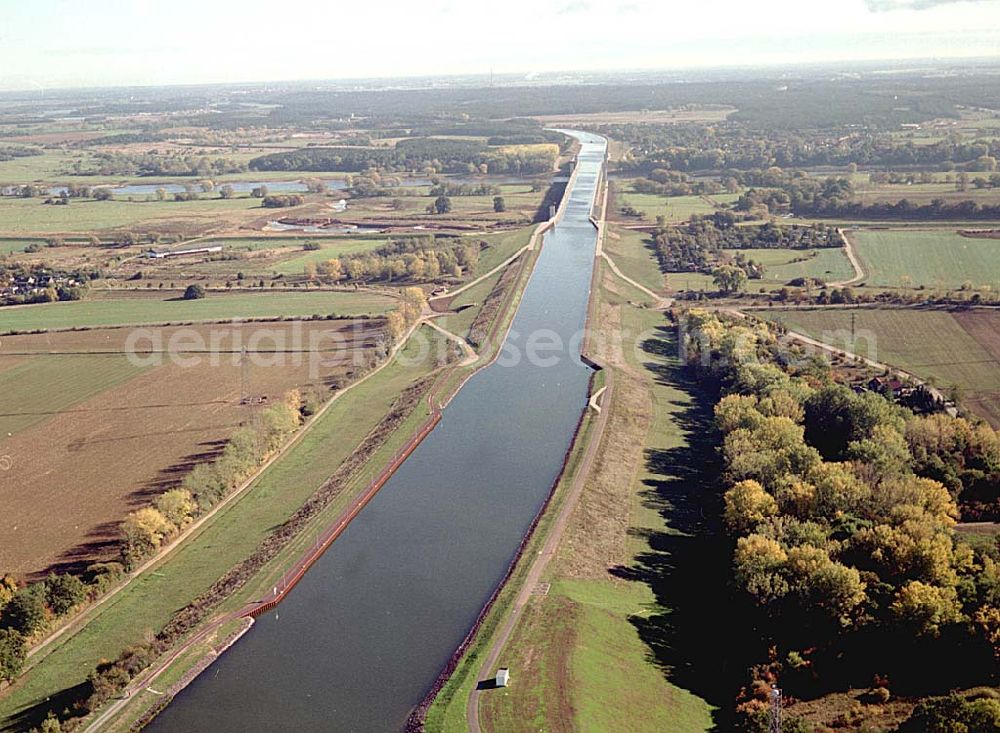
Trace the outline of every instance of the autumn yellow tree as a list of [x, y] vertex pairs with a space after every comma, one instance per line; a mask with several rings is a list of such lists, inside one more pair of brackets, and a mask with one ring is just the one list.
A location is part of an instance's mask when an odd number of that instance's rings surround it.
[[122, 558], [127, 568], [132, 569], [138, 565], [143, 559], [152, 555], [159, 549], [164, 538], [168, 536], [174, 529], [174, 525], [164, 517], [160, 511], [153, 507], [147, 507], [128, 514], [121, 526], [121, 530], [123, 542], [122, 551]]

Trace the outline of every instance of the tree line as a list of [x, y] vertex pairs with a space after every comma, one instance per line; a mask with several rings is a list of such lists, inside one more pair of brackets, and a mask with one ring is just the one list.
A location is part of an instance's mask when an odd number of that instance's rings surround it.
[[378, 170], [388, 172], [413, 171], [429, 173], [506, 174], [528, 175], [552, 171], [558, 152], [558, 146], [493, 148], [480, 141], [433, 138], [411, 138], [397, 142], [393, 148], [308, 148], [274, 153], [255, 158], [248, 163], [251, 169], [261, 171], [309, 171], [318, 172]]
[[0, 145], [0, 162], [7, 162], [18, 158], [42, 155], [45, 152], [40, 148], [31, 146], [13, 145]]
[[678, 171], [710, 171], [766, 169], [773, 166], [788, 167], [847, 166], [851, 164], [868, 167], [909, 166], [931, 167], [940, 170], [990, 171], [996, 169], [996, 161], [1000, 156], [1000, 141], [990, 138], [969, 141], [956, 134], [945, 135], [941, 140], [923, 144], [875, 126], [791, 129], [778, 126], [763, 128], [737, 122], [727, 122], [720, 124], [616, 124], [597, 127], [601, 133], [629, 143], [631, 152], [622, 163], [623, 170], [640, 172], [662, 167]]
[[857, 200], [854, 188], [850, 180], [844, 177], [812, 178], [799, 174], [789, 174], [773, 169], [766, 172], [757, 171], [741, 177], [746, 182], [757, 182], [762, 187], [753, 187], [743, 193], [735, 205], [735, 210], [749, 212], [757, 216], [786, 212], [790, 212], [800, 216], [859, 219], [894, 220], [945, 220], [949, 219], [994, 220], [1000, 218], [1000, 204], [985, 204], [972, 200], [949, 201], [940, 197], [925, 204], [914, 203], [904, 197], [897, 201], [879, 201], [867, 203]]
[[99, 152], [94, 155], [93, 165], [85, 166], [79, 161], [75, 162], [71, 170], [73, 175], [130, 176], [218, 176], [226, 174], [243, 172], [247, 170], [246, 163], [232, 159], [171, 153], [166, 154], [154, 153], [132, 154], [117, 152]]
[[441, 277], [458, 278], [474, 274], [478, 265], [480, 252], [491, 245], [485, 241], [471, 242], [431, 235], [422, 237], [406, 237], [392, 240], [370, 252], [348, 254], [319, 263], [307, 263], [304, 267], [304, 275], [310, 279], [316, 278], [333, 283], [350, 282], [354, 283], [407, 281], [416, 282], [434, 281]]

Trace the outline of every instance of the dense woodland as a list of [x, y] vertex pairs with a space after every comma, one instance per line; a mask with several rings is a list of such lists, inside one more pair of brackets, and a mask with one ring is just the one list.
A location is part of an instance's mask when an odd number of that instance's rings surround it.
[[[761, 225], [737, 226], [735, 217], [729, 212], [718, 212], [710, 217], [695, 217], [687, 224], [674, 225], [660, 224], [654, 235], [655, 249], [663, 272], [708, 272], [718, 263], [723, 250], [788, 248], [793, 249], [834, 248], [844, 246], [837, 229], [821, 224], [809, 226], [780, 226], [770, 222]], [[763, 269], [749, 265], [748, 277], [761, 276]]]
[[332, 283], [350, 282], [357, 283], [410, 281], [415, 282], [433, 282], [441, 278], [455, 278], [474, 275], [481, 251], [489, 247], [486, 241], [472, 242], [459, 238], [436, 237], [432, 236], [398, 238], [370, 252], [350, 254], [306, 266], [305, 277]]
[[[732, 545], [732, 579], [757, 609], [754, 621], [772, 652], [758, 661], [739, 708], [747, 730], [758, 730], [767, 713], [766, 693], [773, 681], [803, 697], [847, 687], [871, 687], [871, 696], [941, 694], [956, 686], [995, 683], [1000, 642], [1000, 558], [995, 548], [975, 549], [958, 540], [953, 529], [967, 488], [985, 474], [991, 477], [990, 501], [997, 499], [1000, 439], [994, 430], [941, 414], [918, 417], [875, 393], [858, 394], [834, 382], [826, 369], [785, 349], [768, 326], [729, 324], [712, 313], [692, 311], [686, 318], [688, 364], [708, 388], [722, 393], [715, 411], [724, 465], [724, 515]], [[945, 678], [930, 671], [948, 669]]]
[[595, 128], [600, 133], [629, 143], [632, 153], [623, 163], [623, 169], [638, 172], [661, 168], [683, 171], [766, 169], [773, 166], [785, 168], [827, 166], [902, 167], [920, 166], [943, 170], [985, 171], [994, 169], [1000, 150], [1000, 141], [991, 138], [975, 141], [965, 140], [959, 135], [942, 130], [943, 140], [922, 144], [876, 128], [859, 129], [855, 126], [839, 128], [802, 129], [760, 128], [735, 122], [718, 125], [680, 125], [656, 124], [602, 125]]
[[253, 159], [250, 163], [250, 169], [264, 171], [284, 171], [288, 170], [322, 172], [366, 170], [372, 168], [387, 172], [404, 171], [422, 171], [450, 173], [532, 174], [549, 172], [553, 169], [558, 153], [558, 146], [493, 148], [475, 140], [432, 138], [412, 138], [400, 141], [392, 148], [313, 148], [275, 153]]

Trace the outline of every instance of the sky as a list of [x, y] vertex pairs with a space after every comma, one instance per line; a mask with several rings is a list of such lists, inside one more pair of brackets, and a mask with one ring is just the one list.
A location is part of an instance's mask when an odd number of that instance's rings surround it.
[[578, 70], [661, 69], [940, 57], [1000, 57], [1000, 0], [498, 0], [490, 3], [479, 0], [287, 0], [0, 0], [0, 90], [68, 87], [387, 77], [446, 74], [531, 73]]

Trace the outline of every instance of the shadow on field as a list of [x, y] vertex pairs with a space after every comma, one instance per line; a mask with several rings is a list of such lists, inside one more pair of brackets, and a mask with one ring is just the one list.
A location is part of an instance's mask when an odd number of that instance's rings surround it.
[[87, 533], [85, 541], [65, 551], [50, 565], [30, 580], [42, 580], [51, 572], [58, 574], [72, 573], [79, 576], [86, 575], [88, 567], [95, 563], [118, 559], [120, 529], [118, 521], [107, 521], [94, 526]]
[[[166, 491], [180, 486], [184, 478], [199, 464], [213, 462], [220, 458], [228, 441], [224, 439], [203, 441], [198, 444], [198, 452], [187, 455], [172, 465], [162, 469], [158, 473], [157, 477], [149, 481], [141, 488], [133, 492], [128, 496], [133, 503], [143, 505], [162, 493]], [[208, 429], [221, 429], [230, 430], [235, 426], [231, 425], [211, 426]]]
[[72, 710], [78, 701], [89, 696], [92, 688], [91, 683], [88, 681], [64, 690], [34, 704], [23, 708], [0, 721], [0, 733], [21, 733], [40, 727], [50, 711], [62, 711], [68, 709]]
[[611, 570], [617, 576], [649, 584], [663, 610], [648, 616], [632, 616], [631, 621], [648, 647], [650, 658], [672, 683], [691, 692], [715, 707], [715, 730], [732, 730], [733, 701], [746, 676], [748, 654], [756, 645], [753, 634], [740, 626], [741, 602], [729, 586], [731, 549], [721, 527], [720, 463], [713, 438], [712, 395], [692, 380], [677, 357], [676, 333], [671, 327], [660, 327], [655, 335], [642, 344], [643, 351], [658, 358], [645, 364], [659, 383], [685, 392], [691, 399], [675, 403], [673, 418], [683, 436], [683, 444], [667, 449], [651, 449], [646, 452], [647, 469], [658, 478], [647, 481], [642, 500], [661, 515], [666, 526], [662, 531], [638, 530], [651, 549], [635, 558], [634, 565]]

